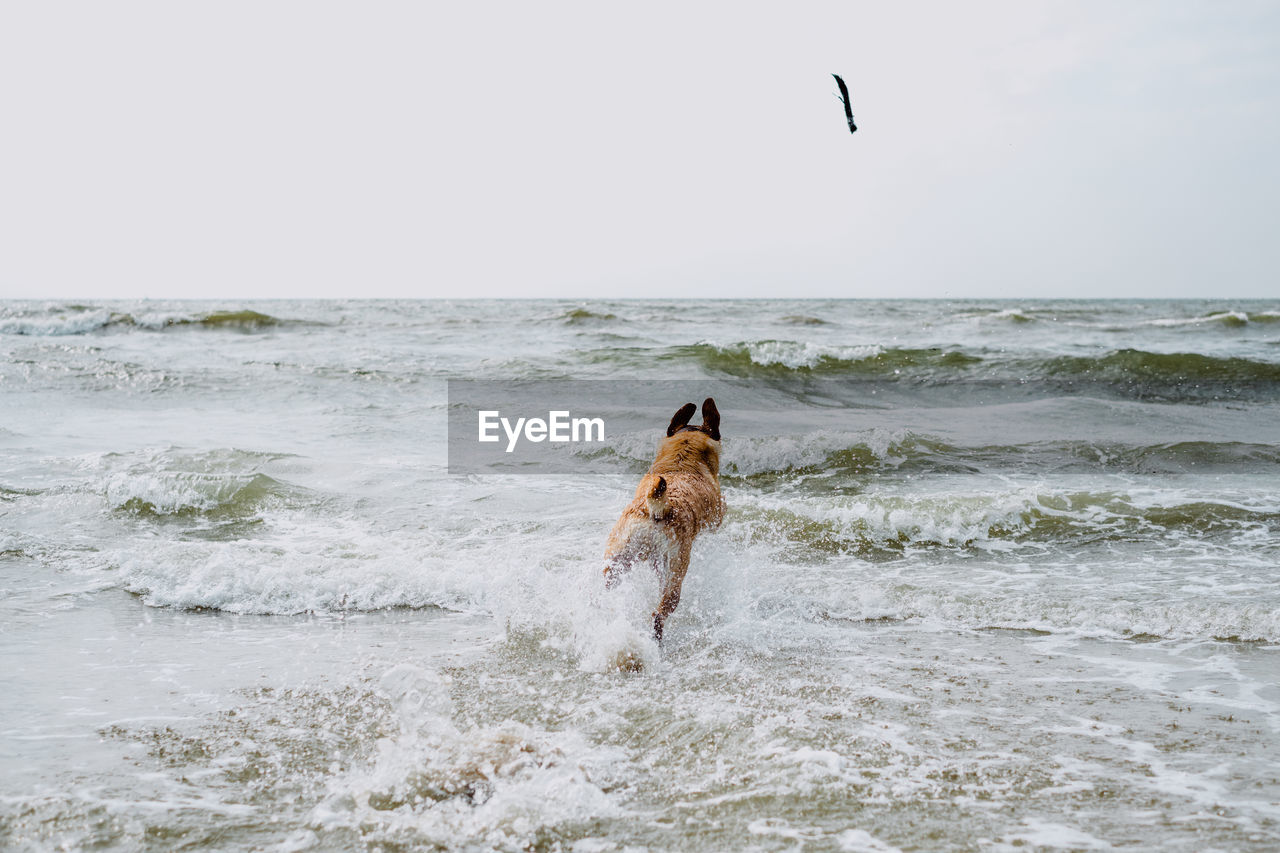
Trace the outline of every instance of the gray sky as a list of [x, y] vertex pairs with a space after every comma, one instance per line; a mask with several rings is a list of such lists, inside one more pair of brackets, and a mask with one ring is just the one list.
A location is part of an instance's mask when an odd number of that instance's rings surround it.
[[[660, 3], [164, 2], [12, 2], [0, 7], [0, 297], [831, 296], [1130, 296], [1280, 296], [1280, 5], [1273, 2]], [[848, 134], [831, 71], [848, 81], [860, 131]]]

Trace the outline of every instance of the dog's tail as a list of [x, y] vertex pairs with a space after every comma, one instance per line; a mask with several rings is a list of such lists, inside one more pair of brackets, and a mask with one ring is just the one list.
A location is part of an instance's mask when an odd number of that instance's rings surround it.
[[668, 513], [667, 490], [667, 484], [664, 477], [657, 476], [656, 481], [649, 486], [646, 498], [646, 505], [650, 518], [656, 521], [664, 519]]

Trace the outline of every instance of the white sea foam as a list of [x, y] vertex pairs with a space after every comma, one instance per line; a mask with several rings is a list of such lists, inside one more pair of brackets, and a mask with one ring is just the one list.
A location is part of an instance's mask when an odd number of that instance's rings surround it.
[[[1113, 509], [1030, 488], [966, 495], [835, 496], [798, 502], [784, 495], [730, 490], [731, 515], [721, 536], [699, 539], [694, 589], [711, 560], [738, 566], [739, 578], [714, 593], [736, 603], [722, 618], [751, 611], [774, 599], [774, 586], [788, 576], [770, 570], [797, 545], [817, 547], [817, 554], [846, 551], [811, 589], [790, 579], [778, 599], [840, 620], [924, 619], [947, 625], [1066, 631], [1079, 635], [1280, 640], [1280, 609], [1248, 594], [1262, 580], [1243, 565], [1237, 580], [1195, 571], [1171, 576], [1130, 571], [1126, 582], [1135, 594], [1116, 597], [1113, 580], [1045, 559], [1047, 545], [1035, 526], [1055, 517], [1069, 526], [1051, 536], [1108, 531], [1142, 509], [1150, 496], [1139, 494]], [[646, 566], [632, 571], [618, 589], [606, 591], [596, 558], [613, 513], [603, 506], [565, 528], [553, 520], [541, 526], [545, 543], [538, 554], [524, 554], [514, 543], [530, 531], [423, 529], [391, 531], [352, 518], [319, 516], [308, 500], [293, 508], [274, 497], [234, 516], [256, 519], [252, 538], [142, 538], [101, 552], [124, 586], [154, 605], [277, 614], [428, 606], [487, 613], [518, 634], [545, 637], [591, 671], [660, 665], [659, 650], [649, 635], [648, 616], [658, 596], [658, 575]], [[1037, 573], [989, 568], [981, 597], [948, 570], [919, 568], [909, 580], [859, 563], [860, 548], [914, 547], [973, 549], [995, 553], [1025, 551], [1045, 568]], [[109, 508], [143, 500], [159, 514], [223, 506], [251, 482], [243, 475], [114, 475], [104, 489]], [[748, 588], [739, 583], [743, 570], [761, 574]]]
[[1138, 325], [1148, 325], [1160, 327], [1170, 327], [1197, 326], [1211, 324], [1218, 324], [1232, 326], [1239, 326], [1248, 324], [1250, 319], [1247, 313], [1240, 311], [1225, 311], [1196, 317], [1160, 318], [1144, 321]]
[[[609, 521], [605, 515], [566, 530], [554, 521], [544, 524], [545, 548], [533, 554], [515, 544], [529, 532], [526, 522], [508, 530], [496, 523], [489, 528], [422, 526], [396, 530], [346, 515], [331, 516], [306, 494], [288, 501], [283, 484], [262, 475], [192, 472], [125, 472], [107, 473], [102, 491], [108, 510], [144, 507], [159, 516], [233, 508], [228, 518], [214, 514], [209, 523], [251, 521], [250, 537], [233, 527], [230, 535], [184, 538], [143, 536], [95, 553], [84, 562], [105, 563], [121, 585], [154, 606], [216, 609], [234, 613], [284, 615], [315, 612], [434, 606], [464, 612], [487, 613], [515, 634], [549, 633], [546, 640], [579, 660], [584, 670], [599, 671], [657, 666], [661, 656], [652, 635], [651, 612], [659, 593], [657, 572], [643, 565], [625, 576], [616, 589], [606, 591], [599, 556]], [[241, 499], [251, 487], [266, 496], [246, 502]], [[174, 453], [160, 452], [163, 464], [173, 464]], [[96, 457], [84, 461], [91, 470], [102, 462]]]
[[848, 851], [848, 853], [901, 853], [900, 848], [883, 842], [864, 830], [858, 829], [849, 829], [840, 833], [836, 839], [842, 851]]
[[203, 313], [169, 310], [157, 310], [144, 305], [131, 308], [127, 312], [92, 306], [66, 306], [51, 304], [34, 309], [16, 310], [0, 308], [0, 334], [53, 337], [86, 334], [109, 328], [131, 328], [155, 331], [177, 326], [223, 325], [235, 328], [252, 327], [265, 322], [268, 326], [277, 323], [274, 319], [251, 311], [219, 310]]
[[763, 529], [774, 523], [784, 533], [789, 519], [822, 524], [834, 535], [854, 540], [871, 540], [889, 543], [933, 543], [950, 546], [959, 546], [993, 539], [1005, 531], [1029, 529], [1036, 515], [1072, 517], [1071, 511], [1054, 507], [1035, 489], [1029, 487], [1009, 492], [936, 495], [868, 495], [799, 503], [783, 495], [744, 495], [738, 505], [763, 514], [760, 524]]
[[833, 454], [845, 450], [864, 450], [878, 461], [891, 463], [903, 460], [902, 445], [914, 436], [905, 430], [890, 430], [879, 427], [855, 432], [821, 429], [798, 435], [751, 436], [736, 437], [725, 445], [722, 455], [722, 473], [731, 476], [751, 476], [768, 472], [784, 472], [821, 465]]
[[769, 339], [737, 342], [725, 342], [707, 339], [700, 344], [723, 353], [745, 353], [751, 362], [762, 367], [778, 366], [793, 369], [816, 368], [827, 360], [852, 361], [876, 357], [884, 353], [886, 349], [878, 344], [835, 345], [803, 341]]
[[767, 340], [747, 343], [746, 348], [752, 361], [762, 366], [779, 365], [794, 369], [818, 366], [824, 359], [845, 360], [859, 360], [883, 354], [884, 348], [876, 344], [838, 346], [795, 341]]
[[1007, 308], [995, 312], [971, 314], [962, 314], [957, 316], [975, 319], [980, 322], [1000, 322], [1007, 321], [1017, 323], [1031, 323], [1037, 321], [1023, 308]]
[[154, 606], [218, 609], [229, 612], [285, 615], [312, 612], [436, 606], [463, 611], [484, 610], [485, 586], [474, 574], [434, 556], [444, 549], [445, 543], [438, 536], [403, 542], [372, 535], [362, 523], [350, 520], [310, 519], [295, 515], [277, 515], [255, 538], [226, 541], [141, 540], [106, 556], [117, 566], [121, 584]]
[[1097, 638], [1145, 637], [1176, 639], [1225, 639], [1267, 642], [1280, 642], [1280, 609], [1247, 601], [1209, 602], [1192, 598], [1172, 603], [1103, 600], [1085, 584], [1063, 585], [1051, 592], [1010, 592], [976, 597], [966, 591], [944, 593], [877, 585], [876, 604], [870, 608], [832, 609], [831, 614], [854, 620], [876, 619], [892, 613], [896, 618], [932, 620], [941, 626], [954, 625], [976, 628], [1022, 629]]
[[34, 314], [24, 313], [17, 316], [0, 317], [0, 334], [43, 336], [58, 336], [82, 334], [105, 327], [112, 320], [113, 312], [105, 309], [91, 309], [80, 311]]
[[747, 830], [752, 835], [775, 837], [798, 843], [803, 846], [807, 842], [811, 842], [822, 838], [824, 833], [817, 827], [796, 826], [784, 820], [773, 818], [759, 818], [748, 823]]
[[383, 674], [380, 692], [394, 704], [400, 731], [377, 742], [372, 760], [332, 780], [327, 797], [312, 812], [314, 828], [326, 831], [344, 827], [359, 828], [366, 836], [393, 838], [408, 834], [418, 841], [450, 848], [524, 849], [533, 842], [539, 829], [564, 821], [583, 820], [621, 814], [621, 810], [591, 778], [593, 764], [612, 758], [608, 750], [591, 749], [576, 732], [545, 732], [512, 720], [495, 726], [457, 727], [446, 680], [434, 672], [404, 663]]
[[1110, 843], [1078, 828], [1057, 822], [1033, 818], [1023, 818], [1024, 830], [1003, 835], [997, 844], [992, 845], [992, 849], [1004, 851], [1015, 851], [1024, 849], [1029, 846], [1038, 849], [1107, 850], [1114, 849]]

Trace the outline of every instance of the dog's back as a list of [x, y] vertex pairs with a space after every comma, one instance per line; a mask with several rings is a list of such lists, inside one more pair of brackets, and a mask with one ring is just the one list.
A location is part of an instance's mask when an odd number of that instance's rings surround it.
[[703, 529], [718, 526], [724, 515], [724, 504], [719, 485], [719, 458], [720, 442], [700, 431], [680, 431], [662, 441], [656, 458], [641, 486], [655, 478], [666, 483], [666, 501], [672, 521], [684, 527], [689, 527], [690, 538]]
[[697, 407], [691, 402], [676, 413], [659, 448], [654, 462], [638, 486], [633, 500], [625, 509], [610, 534], [605, 554], [605, 572], [610, 584], [636, 561], [651, 563], [665, 574], [663, 597], [654, 613], [654, 632], [660, 640], [664, 621], [677, 606], [693, 540], [703, 530], [718, 527], [726, 510], [719, 486], [719, 414], [712, 399], [708, 397], [703, 406], [703, 424], [698, 427], [687, 426]]

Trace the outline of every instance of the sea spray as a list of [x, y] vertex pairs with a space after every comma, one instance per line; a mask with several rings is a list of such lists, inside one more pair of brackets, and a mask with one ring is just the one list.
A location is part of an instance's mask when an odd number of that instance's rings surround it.
[[392, 840], [405, 837], [450, 848], [479, 843], [497, 849], [526, 847], [542, 836], [543, 828], [561, 822], [616, 814], [620, 810], [591, 779], [586, 764], [592, 760], [589, 749], [573, 734], [542, 731], [512, 720], [495, 726], [459, 725], [454, 720], [458, 712], [449, 696], [450, 679], [411, 664], [401, 664], [382, 674], [378, 692], [393, 705], [399, 731], [377, 741], [369, 762], [333, 779], [328, 796], [312, 812], [315, 829], [327, 832], [358, 827], [365, 836]]

